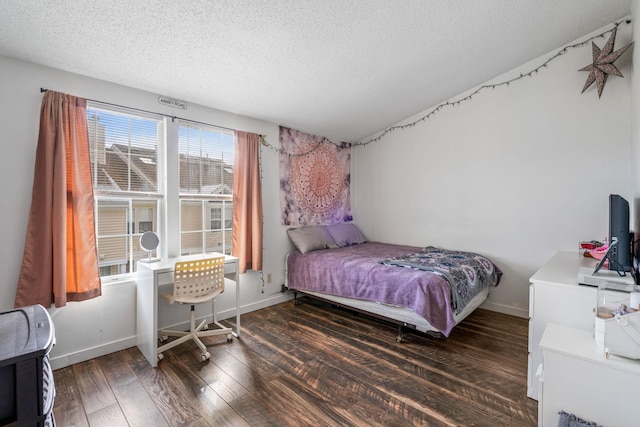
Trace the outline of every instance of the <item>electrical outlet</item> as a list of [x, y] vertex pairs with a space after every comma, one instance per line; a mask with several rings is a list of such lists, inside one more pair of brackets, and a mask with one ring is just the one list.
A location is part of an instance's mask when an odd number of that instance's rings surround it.
[[267, 283], [271, 283], [272, 279], [271, 273], [267, 273], [267, 280], [266, 278]]

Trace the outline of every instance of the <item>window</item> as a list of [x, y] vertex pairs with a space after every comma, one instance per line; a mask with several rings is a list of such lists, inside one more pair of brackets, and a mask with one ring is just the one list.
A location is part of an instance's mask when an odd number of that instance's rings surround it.
[[186, 254], [216, 251], [227, 254], [231, 254], [232, 193], [233, 177], [233, 154], [234, 136], [231, 132], [209, 127], [182, 124], [179, 129], [179, 146], [181, 253]]
[[[150, 231], [154, 231], [154, 219], [156, 210], [152, 207], [138, 207], [134, 212], [134, 227], [137, 223], [137, 229], [139, 234], [141, 234]], [[132, 231], [135, 233], [135, 229]]]
[[220, 202], [212, 203], [210, 212], [211, 218], [211, 230], [231, 230], [232, 224], [232, 211], [230, 203]]
[[[233, 162], [234, 132], [203, 125], [195, 125], [187, 121], [171, 122], [159, 116], [90, 102], [87, 111], [95, 203], [97, 242], [101, 277], [135, 273], [136, 261], [151, 255], [158, 257], [159, 253], [147, 253], [139, 247], [139, 236], [146, 231], [158, 232], [164, 228], [160, 222], [161, 218], [171, 226], [169, 239], [180, 238], [181, 254], [192, 254], [216, 251], [227, 254], [231, 253]], [[165, 176], [168, 182], [179, 182], [179, 195], [167, 196], [161, 177], [174, 168], [161, 168], [167, 162], [178, 165], [177, 175]], [[177, 127], [178, 141], [168, 141], [164, 144], [164, 135], [175, 134], [165, 130], [169, 126]], [[163, 212], [168, 206], [175, 206], [175, 212]], [[180, 230], [172, 226], [179, 223]]]
[[231, 216], [231, 202], [223, 201], [216, 201], [187, 199], [180, 201], [181, 225], [181, 254], [185, 255], [206, 252], [213, 252], [230, 253], [231, 245], [231, 217], [229, 220], [227, 228], [222, 228], [220, 220], [214, 219], [212, 215], [217, 211], [227, 212], [227, 215]]
[[135, 115], [124, 111], [103, 109], [90, 104], [87, 113], [93, 184], [95, 199], [96, 227], [98, 256], [101, 276], [111, 276], [135, 272], [136, 261], [147, 256], [146, 252], [139, 247], [139, 235], [146, 231], [158, 231], [158, 221], [162, 196], [158, 183], [159, 170], [158, 165], [158, 151], [162, 146], [163, 122], [160, 117]]

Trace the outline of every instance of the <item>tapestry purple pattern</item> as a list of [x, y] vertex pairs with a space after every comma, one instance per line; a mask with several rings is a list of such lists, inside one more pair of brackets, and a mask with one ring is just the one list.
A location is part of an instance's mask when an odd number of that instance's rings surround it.
[[287, 225], [303, 225], [340, 223], [352, 220], [350, 201], [350, 149], [347, 143], [334, 143], [325, 138], [280, 126], [280, 195], [282, 214], [282, 224]]

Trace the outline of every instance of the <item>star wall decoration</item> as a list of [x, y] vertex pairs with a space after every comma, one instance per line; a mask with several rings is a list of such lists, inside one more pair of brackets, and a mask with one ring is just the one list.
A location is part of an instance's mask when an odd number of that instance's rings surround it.
[[616, 51], [613, 51], [617, 29], [617, 25], [612, 31], [612, 33], [602, 50], [592, 41], [592, 45], [593, 63], [579, 70], [580, 71], [588, 71], [590, 72], [582, 91], [583, 94], [595, 81], [598, 89], [598, 96], [601, 97], [603, 89], [609, 75], [613, 75], [623, 77], [622, 73], [613, 64], [627, 49], [633, 45], [632, 43]]

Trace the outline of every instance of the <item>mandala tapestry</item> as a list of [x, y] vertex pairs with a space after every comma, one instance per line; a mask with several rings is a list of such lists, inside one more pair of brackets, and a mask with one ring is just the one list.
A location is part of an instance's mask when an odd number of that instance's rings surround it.
[[350, 149], [346, 143], [334, 143], [325, 138], [280, 126], [280, 145], [281, 149], [280, 160], [280, 194], [283, 225], [303, 225], [340, 223], [352, 220], [350, 204]]

